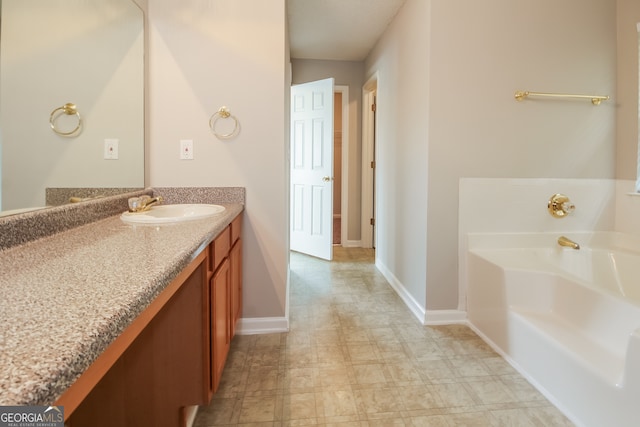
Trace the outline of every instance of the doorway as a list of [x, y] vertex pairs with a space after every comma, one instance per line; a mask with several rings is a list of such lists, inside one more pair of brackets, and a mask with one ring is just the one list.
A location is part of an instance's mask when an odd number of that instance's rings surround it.
[[333, 212], [333, 246], [343, 246], [347, 242], [348, 234], [348, 220], [349, 184], [348, 180], [349, 172], [349, 97], [349, 86], [337, 85], [334, 88], [334, 190], [333, 201], [334, 205]]
[[361, 229], [361, 239], [363, 248], [375, 248], [376, 242], [376, 229], [375, 225], [376, 217], [376, 211], [375, 207], [376, 201], [376, 121], [377, 99], [378, 77], [376, 72], [364, 85], [363, 90], [362, 157], [362, 206]]
[[333, 200], [334, 175], [333, 160], [334, 112], [334, 78], [330, 78], [291, 86], [290, 143], [290, 248], [295, 251], [327, 260], [332, 260]]

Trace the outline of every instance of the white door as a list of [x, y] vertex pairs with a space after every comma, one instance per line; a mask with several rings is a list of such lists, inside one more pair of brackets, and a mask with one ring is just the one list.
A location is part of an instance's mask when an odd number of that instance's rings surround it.
[[333, 103], [334, 78], [292, 86], [291, 91], [291, 105], [290, 196], [291, 213], [290, 222], [290, 246], [292, 250], [328, 260], [332, 260], [333, 198]]

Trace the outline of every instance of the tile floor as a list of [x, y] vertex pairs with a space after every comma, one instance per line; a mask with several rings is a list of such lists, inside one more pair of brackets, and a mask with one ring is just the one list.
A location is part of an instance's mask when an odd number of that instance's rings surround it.
[[201, 407], [195, 422], [196, 427], [213, 426], [340, 426], [344, 427], [399, 426], [572, 426], [570, 422], [497, 354], [464, 325], [440, 326], [424, 326], [419, 323], [373, 265], [373, 250], [335, 247], [333, 263], [295, 253], [291, 255], [290, 333], [244, 336], [234, 338], [219, 390], [208, 407]]

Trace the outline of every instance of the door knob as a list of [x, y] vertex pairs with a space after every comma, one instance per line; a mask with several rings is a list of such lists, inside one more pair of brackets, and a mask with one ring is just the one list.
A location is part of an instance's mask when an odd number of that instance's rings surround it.
[[321, 179], [325, 182], [328, 182], [332, 180], [332, 178], [328, 176], [325, 176]]

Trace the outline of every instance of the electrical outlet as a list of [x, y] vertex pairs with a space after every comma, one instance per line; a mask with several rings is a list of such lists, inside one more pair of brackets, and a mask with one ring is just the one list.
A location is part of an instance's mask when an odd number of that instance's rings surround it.
[[118, 160], [118, 151], [119, 139], [104, 139], [104, 159], [111, 160]]
[[193, 141], [191, 140], [180, 140], [180, 159], [185, 160], [191, 160], [194, 158], [193, 151]]

